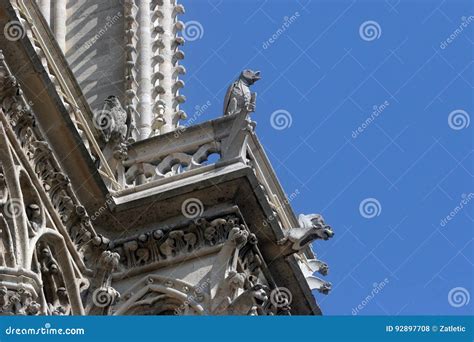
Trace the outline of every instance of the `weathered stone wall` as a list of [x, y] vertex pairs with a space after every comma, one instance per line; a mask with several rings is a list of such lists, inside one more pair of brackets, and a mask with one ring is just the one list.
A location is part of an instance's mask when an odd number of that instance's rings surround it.
[[93, 109], [102, 107], [104, 99], [111, 94], [123, 99], [124, 85], [124, 63], [125, 59], [124, 40], [124, 24], [123, 5], [122, 1], [69, 0], [67, 4], [67, 24], [66, 47], [65, 55], [89, 103]]

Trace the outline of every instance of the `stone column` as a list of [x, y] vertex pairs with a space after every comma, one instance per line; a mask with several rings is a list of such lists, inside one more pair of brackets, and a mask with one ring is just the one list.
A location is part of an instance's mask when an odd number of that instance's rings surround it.
[[125, 94], [124, 107], [132, 118], [132, 127], [131, 136], [134, 140], [138, 140], [140, 137], [137, 131], [136, 122], [138, 118], [137, 112], [138, 98], [138, 89], [137, 76], [138, 72], [137, 68], [138, 26], [137, 18], [138, 12], [138, 8], [135, 3], [135, 0], [124, 0], [125, 45], [126, 56], [125, 63]]
[[162, 4], [158, 2], [155, 5], [153, 13], [154, 28], [153, 32], [154, 36], [153, 52], [154, 70], [153, 78], [154, 90], [154, 104], [153, 108], [156, 115], [155, 120], [162, 120], [158, 126], [162, 134], [176, 129], [179, 120], [186, 117], [185, 113], [179, 110], [179, 104], [185, 102], [185, 97], [179, 94], [179, 89], [184, 86], [184, 82], [178, 79], [179, 74], [184, 74], [186, 69], [178, 64], [184, 57], [184, 53], [179, 50], [179, 46], [184, 44], [184, 39], [176, 34], [184, 28], [184, 23], [177, 20], [177, 15], [184, 13], [184, 7], [181, 5], [177, 5], [175, 0], [165, 0]]
[[51, 1], [49, 0], [38, 0], [38, 2], [40, 9], [48, 24], [49, 26], [50, 22], [50, 17]]
[[66, 45], [66, 31], [67, 9], [67, 0], [54, 0], [54, 34], [57, 41], [64, 54], [65, 53]]
[[138, 48], [138, 63], [139, 67], [138, 82], [138, 95], [139, 101], [138, 110], [139, 116], [137, 126], [140, 133], [140, 140], [145, 139], [149, 137], [151, 130], [152, 115], [151, 96], [152, 87], [151, 82], [152, 69], [151, 62], [152, 53], [151, 46], [151, 23], [150, 0], [139, 0], [138, 23], [139, 27], [138, 36], [139, 43]]

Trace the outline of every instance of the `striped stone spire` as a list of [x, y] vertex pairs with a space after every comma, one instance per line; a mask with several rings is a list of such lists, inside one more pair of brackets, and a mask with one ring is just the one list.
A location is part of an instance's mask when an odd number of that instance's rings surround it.
[[125, 35], [125, 50], [126, 54], [125, 61], [125, 82], [124, 86], [125, 90], [124, 102], [124, 107], [131, 115], [134, 120], [132, 130], [132, 136], [134, 139], [138, 139], [138, 134], [136, 130], [136, 125], [135, 121], [137, 120], [138, 113], [136, 109], [139, 101], [137, 94], [138, 90], [137, 73], [137, 60], [138, 52], [137, 50], [138, 38], [137, 34], [138, 28], [137, 16], [138, 10], [134, 0], [124, 0], [124, 13]]
[[153, 108], [154, 118], [152, 123], [155, 134], [168, 132], [174, 130], [177, 126], [179, 120], [186, 118], [186, 114], [179, 109], [179, 105], [185, 101], [185, 97], [180, 94], [180, 89], [184, 87], [184, 82], [179, 79], [179, 75], [185, 74], [185, 68], [179, 63], [184, 57], [184, 53], [179, 49], [184, 43], [184, 38], [178, 35], [184, 28], [184, 23], [178, 20], [177, 16], [184, 13], [184, 7], [173, 0], [153, 0], [151, 5], [152, 11], [152, 18], [153, 56], [152, 60], [153, 68], [152, 82], [153, 86]]
[[[100, 4], [100, 11], [89, 11], [85, 5], [86, 0], [79, 0], [72, 6], [69, 0], [36, 0], [41, 11], [47, 22], [51, 24], [52, 32], [69, 61], [73, 70], [79, 70], [76, 75], [81, 85], [87, 89], [86, 95], [95, 111], [107, 96], [114, 95], [119, 97], [123, 106], [131, 115], [133, 119], [131, 134], [134, 140], [142, 140], [157, 135], [172, 131], [178, 127], [179, 121], [185, 119], [186, 115], [179, 107], [186, 99], [180, 92], [185, 83], [180, 78], [187, 70], [179, 63], [185, 57], [180, 48], [186, 40], [179, 34], [184, 28], [184, 23], [177, 18], [184, 13], [184, 7], [175, 0], [123, 0], [123, 5], [112, 2]], [[122, 40], [125, 53], [125, 58], [108, 59], [108, 64], [103, 64], [114, 43]], [[100, 71], [105, 77], [98, 80], [92, 73], [99, 64]], [[103, 22], [105, 14], [116, 19], [109, 24]], [[117, 30], [114, 25], [123, 19], [123, 30]], [[89, 42], [86, 47], [79, 44], [84, 41]], [[121, 77], [123, 77], [123, 84], [119, 85]], [[80, 30], [72, 30], [80, 26]], [[118, 74], [119, 69], [124, 70]]]

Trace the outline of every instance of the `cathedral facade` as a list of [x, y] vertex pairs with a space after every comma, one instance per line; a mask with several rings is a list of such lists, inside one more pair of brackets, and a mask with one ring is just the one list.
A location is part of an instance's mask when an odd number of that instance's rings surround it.
[[311, 291], [327, 294], [332, 285], [314, 274], [327, 275], [328, 266], [316, 258], [310, 245], [315, 239], [328, 240], [334, 233], [319, 214], [295, 215], [257, 136], [252, 114], [256, 109], [256, 97], [250, 87], [261, 78], [258, 71], [244, 70], [227, 91], [222, 114], [213, 120], [194, 125], [186, 124], [187, 115], [179, 106], [185, 102], [181, 77], [186, 71], [181, 63], [185, 56], [180, 47], [186, 42], [180, 33], [185, 27], [178, 17], [186, 10], [174, 0], [120, 0], [115, 1], [69, 0], [5, 0], [0, 3], [0, 313], [6, 315], [318, 315], [322, 313]]

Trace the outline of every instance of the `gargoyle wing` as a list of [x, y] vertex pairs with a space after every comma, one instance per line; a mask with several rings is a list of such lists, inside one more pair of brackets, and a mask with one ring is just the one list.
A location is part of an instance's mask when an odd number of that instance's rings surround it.
[[224, 100], [223, 115], [227, 115], [228, 108], [229, 108], [230, 101], [233, 91], [234, 86], [235, 88], [235, 82], [233, 82], [228, 88], [226, 92], [226, 94]]

